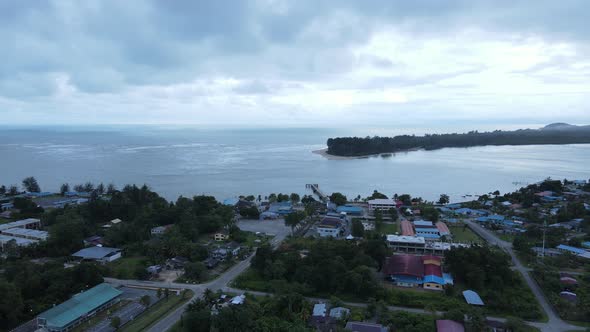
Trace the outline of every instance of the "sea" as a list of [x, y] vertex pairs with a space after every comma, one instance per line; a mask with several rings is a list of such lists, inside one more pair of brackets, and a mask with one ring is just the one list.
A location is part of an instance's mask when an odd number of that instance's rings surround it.
[[475, 199], [476, 195], [498, 191], [505, 193], [550, 177], [554, 179], [590, 179], [590, 144], [519, 146], [494, 146], [463, 148], [448, 148], [432, 151], [416, 151], [348, 160], [331, 160], [311, 152], [325, 147], [328, 137], [349, 136], [394, 135], [412, 130], [357, 128], [326, 129], [322, 128], [234, 128], [229, 129], [183, 126], [99, 126], [95, 127], [0, 127], [0, 185], [19, 184], [26, 176], [35, 176], [44, 191], [58, 191], [62, 183], [76, 184], [88, 182], [114, 183], [118, 188], [128, 184], [147, 185], [169, 200], [174, 200], [181, 196], [212, 195], [220, 200], [241, 195], [267, 196], [271, 193], [289, 193], [310, 194], [305, 184], [317, 184], [324, 193], [341, 192], [351, 198], [358, 196], [368, 197], [375, 189], [387, 195], [408, 193], [429, 200], [437, 200], [441, 194], [448, 194], [453, 202]]

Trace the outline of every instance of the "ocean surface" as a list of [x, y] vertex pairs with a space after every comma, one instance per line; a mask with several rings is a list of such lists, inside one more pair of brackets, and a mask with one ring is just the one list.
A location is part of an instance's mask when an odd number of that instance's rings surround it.
[[347, 160], [329, 160], [311, 151], [324, 148], [328, 137], [376, 134], [383, 133], [344, 129], [213, 129], [182, 127], [134, 127], [59, 128], [18, 128], [0, 127], [0, 184], [19, 184], [26, 176], [35, 176], [44, 191], [57, 191], [62, 183], [111, 182], [120, 187], [125, 184], [146, 184], [169, 200], [174, 200], [180, 195], [189, 196], [201, 194], [213, 195], [220, 199], [250, 194], [266, 196], [270, 193], [306, 193], [305, 183], [316, 183], [327, 193], [339, 191], [350, 197], [367, 196], [375, 189], [388, 195], [406, 193], [434, 201], [443, 193], [450, 194], [452, 201], [470, 200], [469, 196], [499, 190], [503, 193], [550, 177], [558, 179], [590, 179], [590, 145], [497, 146], [466, 148], [447, 148], [439, 150], [399, 153], [389, 157], [375, 157]]

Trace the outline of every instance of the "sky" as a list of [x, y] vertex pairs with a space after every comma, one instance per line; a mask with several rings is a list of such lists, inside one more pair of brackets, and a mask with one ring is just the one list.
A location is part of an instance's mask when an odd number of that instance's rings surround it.
[[455, 123], [492, 124], [536, 124], [556, 122], [590, 124], [590, 27], [588, 20], [590, 1], [561, 0], [427, 1], [323, 0], [180, 1], [10, 0], [0, 2], [0, 124], [24, 125], [127, 124], [189, 124], [219, 126], [322, 127], [430, 125]]

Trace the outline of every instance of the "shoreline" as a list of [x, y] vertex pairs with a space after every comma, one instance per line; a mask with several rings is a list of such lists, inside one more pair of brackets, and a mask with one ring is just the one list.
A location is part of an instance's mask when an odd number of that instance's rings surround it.
[[324, 149], [314, 150], [311, 153], [319, 155], [329, 160], [345, 160], [364, 159], [372, 157], [377, 157], [381, 156], [383, 158], [387, 158], [395, 156], [395, 154], [400, 153], [404, 153], [421, 150], [421, 148], [415, 148], [404, 150], [393, 152], [386, 152], [375, 154], [364, 155], [358, 156], [342, 156], [332, 155], [327, 153], [328, 148], [322, 148]]

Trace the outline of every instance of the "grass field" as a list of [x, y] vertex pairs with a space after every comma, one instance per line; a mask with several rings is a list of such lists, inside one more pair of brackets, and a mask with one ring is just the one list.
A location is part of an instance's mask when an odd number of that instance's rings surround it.
[[144, 268], [148, 265], [144, 262], [148, 259], [142, 256], [137, 256], [135, 257], [124, 257], [117, 260], [109, 264], [108, 267], [112, 270], [111, 275], [116, 278], [121, 279], [135, 279], [135, 271], [140, 267]]
[[189, 290], [180, 296], [170, 295], [168, 299], [163, 299], [146, 311], [137, 317], [137, 319], [121, 328], [120, 331], [125, 332], [138, 332], [143, 331], [163, 317], [183, 304], [191, 298], [195, 294]]
[[474, 243], [483, 243], [484, 241], [476, 234], [472, 230], [467, 227], [461, 226], [449, 226], [449, 231], [450, 229], [453, 239], [453, 241], [457, 242]]
[[380, 233], [385, 234], [392, 234], [399, 233], [399, 229], [397, 221], [393, 223], [383, 223], [382, 229], [381, 229]]

